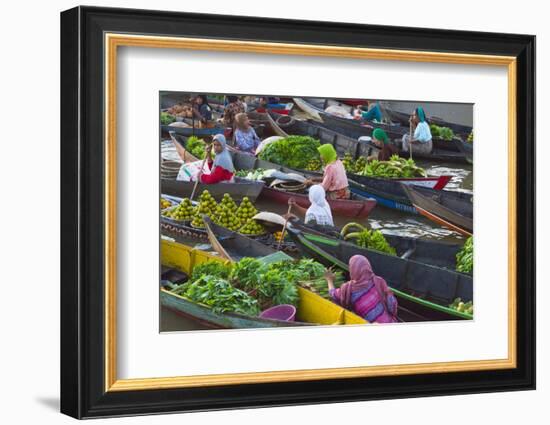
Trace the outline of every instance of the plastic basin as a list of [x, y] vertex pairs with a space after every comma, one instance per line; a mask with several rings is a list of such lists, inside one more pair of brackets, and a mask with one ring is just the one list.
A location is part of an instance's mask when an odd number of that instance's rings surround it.
[[274, 306], [264, 311], [260, 315], [260, 317], [266, 319], [271, 319], [285, 321], [295, 321], [296, 309], [293, 305], [283, 304], [280, 305]]

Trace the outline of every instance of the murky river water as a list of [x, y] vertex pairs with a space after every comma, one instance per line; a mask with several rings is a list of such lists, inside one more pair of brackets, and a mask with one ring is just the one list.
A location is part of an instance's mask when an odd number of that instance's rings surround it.
[[[440, 226], [419, 215], [413, 215], [382, 207], [376, 207], [367, 219], [353, 220], [361, 224], [370, 224], [371, 228], [379, 229], [386, 233], [404, 236], [443, 240], [458, 240], [463, 241], [464, 237], [455, 232]], [[444, 189], [471, 192], [473, 188], [473, 178], [472, 165], [467, 164], [441, 163], [433, 163], [425, 161], [417, 161], [418, 165], [426, 169], [427, 173], [434, 176], [449, 175], [454, 176]], [[190, 330], [206, 329], [204, 326], [190, 319], [182, 317], [162, 307], [161, 331]], [[269, 211], [283, 214], [287, 212], [288, 206], [267, 200], [259, 199], [255, 203], [257, 209], [261, 211]], [[165, 142], [161, 148], [163, 158], [177, 160], [179, 159], [171, 142]], [[334, 219], [337, 226], [341, 227], [353, 219], [335, 215]]]

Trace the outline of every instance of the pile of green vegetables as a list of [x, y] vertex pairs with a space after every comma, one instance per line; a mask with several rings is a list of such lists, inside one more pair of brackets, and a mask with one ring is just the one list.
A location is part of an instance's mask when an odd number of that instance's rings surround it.
[[456, 255], [457, 264], [456, 269], [457, 271], [465, 273], [473, 273], [473, 237], [469, 237], [466, 241], [463, 247]]
[[438, 138], [442, 139], [446, 141], [450, 141], [454, 138], [454, 134], [453, 130], [447, 127], [441, 127], [434, 124], [430, 124], [430, 129], [432, 137], [433, 138]]
[[369, 229], [358, 223], [349, 223], [341, 229], [341, 236], [347, 241], [353, 240], [355, 244], [361, 247], [374, 250], [394, 256], [396, 256], [396, 250], [389, 244], [381, 231]]
[[161, 112], [160, 116], [160, 120], [162, 125], [168, 125], [176, 121], [176, 118], [172, 115], [166, 112]]
[[320, 141], [309, 136], [295, 136], [293, 135], [273, 142], [269, 144], [260, 152], [259, 157], [261, 159], [285, 166], [298, 169], [305, 169], [312, 166], [315, 162], [320, 165], [320, 156], [317, 149], [320, 147]]
[[257, 259], [246, 257], [236, 263], [228, 264], [217, 261], [210, 261], [195, 267], [189, 281], [173, 288], [172, 292], [183, 296], [191, 300], [211, 307], [215, 313], [235, 312], [253, 316], [257, 316], [260, 312], [272, 306], [283, 304], [297, 305], [299, 301], [297, 283], [306, 282], [303, 286], [321, 287], [320, 282], [322, 278], [324, 287], [328, 286], [323, 277], [325, 269], [321, 264], [309, 259], [304, 259], [297, 261], [280, 261], [267, 264]]
[[249, 170], [250, 169], [242, 170], [238, 170], [235, 172], [235, 176], [255, 181], [260, 180], [264, 177], [264, 174], [266, 170], [261, 168], [255, 168], [257, 169]]
[[200, 159], [204, 159], [205, 155], [205, 150], [206, 142], [202, 139], [195, 136], [192, 136], [187, 139], [186, 148], [192, 155]]
[[374, 160], [367, 163], [363, 170], [356, 173], [364, 176], [384, 178], [403, 178], [426, 177], [428, 176], [424, 168], [418, 167], [412, 158], [407, 159], [401, 158], [397, 155], [392, 155], [389, 161], [382, 161]]

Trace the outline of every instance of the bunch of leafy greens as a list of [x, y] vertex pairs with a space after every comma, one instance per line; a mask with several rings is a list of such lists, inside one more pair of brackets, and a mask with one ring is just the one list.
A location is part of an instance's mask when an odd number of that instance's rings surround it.
[[447, 127], [441, 127], [434, 124], [430, 124], [430, 131], [432, 135], [432, 138], [440, 138], [446, 141], [450, 141], [454, 138], [454, 134], [453, 130]]
[[320, 160], [320, 156], [317, 149], [320, 147], [320, 141], [309, 136], [288, 136], [288, 137], [275, 141], [267, 145], [259, 154], [260, 159], [297, 169], [304, 169], [311, 165], [311, 161]]
[[161, 112], [160, 116], [160, 120], [162, 125], [168, 125], [172, 123], [176, 120], [175, 117], [166, 112]]
[[460, 272], [467, 273], [473, 273], [473, 237], [469, 237], [466, 241], [462, 249], [457, 253], [456, 257], [457, 263], [456, 270]]
[[205, 148], [206, 144], [204, 140], [199, 138], [195, 136], [192, 136], [187, 139], [186, 148], [191, 154], [200, 159], [204, 159], [205, 155]]
[[218, 277], [223, 279], [227, 279], [232, 269], [230, 265], [217, 261], [207, 261], [193, 268], [191, 279], [193, 281], [197, 280], [204, 276], [209, 276]]
[[240, 313], [245, 315], [256, 316], [261, 312], [257, 300], [245, 292], [233, 286], [226, 280], [220, 277], [203, 275], [197, 280], [193, 281], [186, 285], [182, 294], [183, 295], [193, 301], [211, 307], [215, 313], [231, 312]]

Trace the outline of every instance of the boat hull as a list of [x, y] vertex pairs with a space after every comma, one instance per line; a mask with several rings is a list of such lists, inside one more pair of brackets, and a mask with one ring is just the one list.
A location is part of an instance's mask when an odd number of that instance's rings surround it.
[[[213, 197], [219, 202], [226, 192], [236, 201], [241, 201], [244, 197], [248, 197], [252, 202], [256, 200], [262, 191], [263, 183], [246, 181], [241, 181], [237, 183], [198, 184], [195, 193], [195, 197], [199, 196], [203, 190], [208, 190]], [[182, 198], [190, 197], [193, 191], [195, 182], [190, 182], [165, 179], [161, 179], [161, 193]]]
[[[352, 244], [329, 238], [303, 234], [289, 229], [289, 234], [300, 248], [305, 256], [313, 258], [328, 267], [335, 266], [348, 272], [348, 261], [354, 255], [359, 254], [367, 256], [376, 274], [384, 278], [397, 296], [399, 307], [405, 309], [405, 314], [415, 321], [420, 320], [451, 320], [472, 319], [471, 315], [461, 313], [447, 307], [456, 297], [460, 297], [465, 302], [473, 300], [473, 283], [472, 276], [421, 263], [392, 256], [371, 250], [364, 249]], [[399, 314], [401, 319], [406, 319]]]
[[428, 192], [422, 188], [417, 188], [410, 186], [403, 186], [404, 189], [412, 204], [420, 213], [436, 223], [449, 227], [464, 235], [469, 236], [473, 233], [473, 196], [471, 195], [459, 192], [450, 192], [432, 193]]
[[[164, 289], [160, 288], [160, 298], [161, 304], [175, 312], [189, 317], [215, 328], [260, 328], [293, 327], [324, 325], [367, 324], [365, 320], [358, 316], [306, 289], [298, 287], [299, 299], [296, 316], [296, 322], [289, 322], [252, 317], [234, 313], [214, 313], [209, 307], [198, 304]], [[221, 258], [197, 249], [171, 241], [161, 240], [161, 253], [162, 265], [176, 269], [190, 275], [194, 266], [209, 261], [225, 262]]]
[[[376, 205], [376, 200], [371, 198], [364, 198], [362, 199], [340, 200], [327, 200], [334, 215], [339, 215], [354, 218], [367, 218]], [[269, 199], [282, 204], [287, 204], [290, 198], [295, 198], [296, 204], [304, 208], [308, 208], [311, 204], [307, 195], [287, 192], [265, 186], [262, 192], [262, 197]]]

